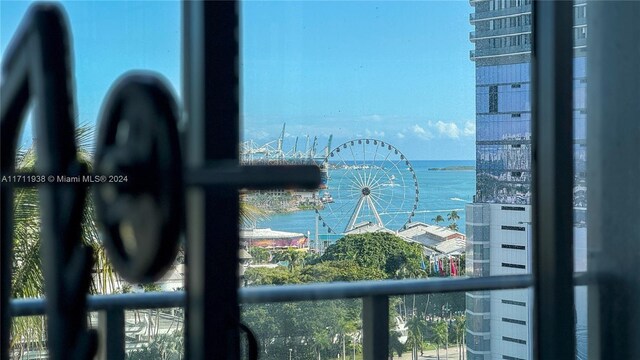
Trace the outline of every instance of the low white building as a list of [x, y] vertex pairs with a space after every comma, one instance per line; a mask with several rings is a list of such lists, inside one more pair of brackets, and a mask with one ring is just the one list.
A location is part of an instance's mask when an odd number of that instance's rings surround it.
[[454, 255], [460, 255], [465, 252], [466, 235], [448, 228], [439, 226], [426, 224], [421, 222], [417, 222], [408, 225], [406, 228], [398, 232], [397, 235], [408, 240], [419, 243], [433, 250], [435, 254]]

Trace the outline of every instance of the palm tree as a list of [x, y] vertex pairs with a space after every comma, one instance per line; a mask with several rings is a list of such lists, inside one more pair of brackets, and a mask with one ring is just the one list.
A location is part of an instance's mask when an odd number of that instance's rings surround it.
[[[14, 218], [13, 253], [11, 298], [27, 298], [42, 297], [44, 293], [44, 282], [40, 252], [40, 215], [38, 193], [36, 188], [19, 187], [14, 190]], [[82, 219], [81, 233], [84, 244], [93, 248], [95, 264], [90, 289], [90, 293], [112, 292], [117, 289], [117, 283], [114, 271], [107, 257], [98, 235], [95, 212], [90, 194], [86, 201]], [[19, 317], [13, 319], [10, 345], [14, 351], [21, 352], [26, 347], [44, 349], [45, 328], [44, 317]], [[76, 140], [78, 144], [78, 160], [91, 168], [93, 154], [91, 143], [94, 137], [93, 126], [81, 125], [76, 131]], [[35, 143], [28, 148], [19, 150], [16, 157], [16, 173], [35, 173], [36, 154]]]
[[460, 216], [456, 213], [458, 212], [454, 210], [447, 214], [447, 218], [449, 221], [456, 222], [456, 220], [460, 219]]
[[[40, 232], [40, 221], [38, 203], [38, 194], [36, 189], [20, 187], [14, 189], [14, 223], [13, 258], [11, 284], [11, 298], [26, 298], [41, 297], [44, 293], [44, 281], [40, 256], [40, 242], [38, 241]], [[11, 350], [16, 358], [22, 358], [22, 351], [35, 350], [45, 350], [45, 319], [42, 315], [37, 317], [18, 317], [12, 319], [12, 324], [10, 343]], [[29, 172], [35, 168], [35, 152], [33, 148], [17, 152], [16, 167], [19, 171]]]
[[261, 220], [266, 216], [266, 212], [262, 209], [254, 205], [247, 202], [245, 194], [240, 195], [240, 221], [243, 227], [255, 228], [257, 221]]
[[389, 333], [389, 353], [390, 359], [394, 359], [394, 354], [397, 354], [398, 357], [402, 356], [402, 352], [404, 351], [404, 344], [400, 341], [401, 333], [398, 331], [394, 330], [390, 330]]
[[444, 222], [445, 221], [443, 217], [441, 216], [443, 215], [437, 215], [436, 217], [431, 220], [434, 221], [436, 225], [440, 222]]
[[288, 262], [288, 268], [291, 272], [297, 267], [303, 264], [304, 260], [304, 251], [300, 250], [293, 247], [290, 247], [285, 250], [275, 255], [274, 258], [278, 261], [284, 261]]
[[407, 344], [412, 347], [412, 360], [418, 360], [418, 349], [422, 349], [422, 345], [425, 333], [426, 333], [426, 324], [424, 320], [416, 314], [407, 322], [408, 335]]
[[466, 318], [462, 315], [457, 315], [454, 320], [454, 329], [459, 352], [459, 360], [462, 360], [464, 357], [463, 349], [464, 349], [465, 322]]
[[445, 320], [439, 320], [434, 324], [432, 332], [433, 336], [433, 339], [436, 344], [437, 348], [437, 359], [440, 360], [440, 355], [439, 351], [441, 346], [446, 345], [447, 340], [448, 336], [448, 326]]
[[456, 231], [458, 231], [458, 226], [456, 222], [461, 217], [456, 213], [458, 212], [454, 210], [447, 214], [447, 219], [452, 223], [447, 227], [450, 229]]
[[342, 359], [346, 360], [346, 340], [352, 339], [352, 344], [351, 344], [354, 354], [355, 352], [355, 341], [356, 335], [359, 330], [360, 325], [358, 320], [352, 319], [342, 318], [339, 322], [339, 328], [343, 347], [342, 348]]

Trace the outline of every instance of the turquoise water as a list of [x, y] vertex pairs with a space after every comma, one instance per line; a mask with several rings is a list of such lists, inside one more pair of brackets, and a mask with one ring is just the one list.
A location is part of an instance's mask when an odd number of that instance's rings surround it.
[[[475, 166], [475, 160], [443, 161], [422, 160], [410, 162], [416, 176], [419, 191], [417, 207], [412, 218], [412, 222], [418, 222], [433, 223], [432, 219], [439, 215], [446, 219], [448, 213], [455, 210], [461, 218], [457, 221], [459, 230], [464, 233], [465, 229], [465, 204], [471, 203], [475, 190], [475, 171], [440, 170], [436, 171], [428, 168], [440, 168], [452, 166]], [[357, 202], [357, 198], [343, 194], [337, 187], [339, 183], [343, 189], [348, 181], [342, 179], [353, 175], [353, 170], [330, 170], [329, 191], [336, 201], [332, 206], [336, 209], [332, 212], [328, 209], [320, 212], [322, 219], [319, 224], [319, 234], [321, 238], [325, 238], [327, 234], [327, 227], [322, 228], [322, 222], [334, 229], [337, 234], [342, 231]], [[310, 235], [310, 239], [315, 239], [316, 215], [314, 210], [281, 214], [276, 214], [258, 222], [257, 227], [269, 227], [275, 230], [297, 232]], [[381, 216], [387, 227], [396, 230], [402, 227], [413, 208], [413, 189], [410, 197], [391, 193], [398, 190], [391, 188], [384, 190], [380, 201], [389, 200], [392, 204], [383, 204], [379, 210]], [[405, 168], [398, 170], [404, 174]], [[396, 175], [397, 179], [405, 175]]]

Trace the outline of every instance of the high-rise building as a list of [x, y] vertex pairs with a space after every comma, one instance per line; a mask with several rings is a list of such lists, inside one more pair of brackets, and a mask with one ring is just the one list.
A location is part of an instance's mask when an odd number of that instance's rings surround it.
[[[469, 54], [476, 67], [476, 193], [473, 203], [466, 206], [467, 262], [467, 275], [474, 276], [525, 274], [531, 272], [531, 141], [531, 74], [530, 67], [532, 36], [532, 0], [470, 0], [473, 10], [469, 18], [475, 29], [469, 36], [476, 48]], [[466, 339], [468, 359], [531, 359], [532, 339], [532, 295], [530, 290], [503, 290], [466, 293], [467, 334]], [[574, 137], [575, 177], [574, 194], [575, 222], [577, 227], [584, 227], [586, 202], [585, 172], [586, 136], [585, 112], [586, 62], [586, 0], [574, 2]], [[584, 256], [580, 252], [576, 257], [576, 270], [584, 270]], [[585, 247], [585, 232], [578, 230], [577, 248]]]

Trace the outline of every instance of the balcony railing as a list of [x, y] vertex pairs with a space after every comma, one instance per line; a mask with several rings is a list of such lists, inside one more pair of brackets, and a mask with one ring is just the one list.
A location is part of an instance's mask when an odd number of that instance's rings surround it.
[[498, 48], [477, 49], [470, 51], [470, 58], [473, 60], [480, 58], [486, 57], [505, 56], [510, 55], [527, 54], [531, 52], [531, 45], [522, 45], [518, 46], [513, 46]]
[[508, 27], [500, 29], [486, 30], [478, 30], [470, 32], [470, 41], [475, 41], [479, 39], [507, 36], [526, 33], [531, 33], [532, 29], [532, 25], [522, 25], [520, 26]]
[[469, 18], [471, 23], [478, 21], [504, 17], [516, 15], [526, 14], [530, 14], [532, 10], [532, 5], [523, 5], [525, 6], [506, 8], [497, 10], [485, 11], [477, 13], [471, 13]]
[[[240, 288], [238, 292], [240, 304], [254, 304], [349, 299], [363, 299], [363, 350], [364, 358], [385, 358], [388, 353], [389, 309], [389, 297], [404, 295], [515, 289], [522, 289], [532, 287], [534, 283], [532, 275], [510, 275], [485, 277], [448, 279], [442, 278], [406, 280], [393, 280], [323, 283], [299, 285], [265, 286]], [[99, 311], [98, 330], [101, 337], [107, 339], [107, 345], [99, 355], [100, 359], [125, 359], [124, 310], [154, 309], [186, 306], [186, 292], [155, 292], [136, 294], [96, 295], [87, 297], [87, 311]], [[10, 312], [13, 317], [45, 315], [46, 299], [13, 299], [10, 304]], [[580, 286], [595, 283], [586, 273], [575, 273], [574, 278], [574, 286]]]

